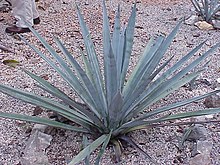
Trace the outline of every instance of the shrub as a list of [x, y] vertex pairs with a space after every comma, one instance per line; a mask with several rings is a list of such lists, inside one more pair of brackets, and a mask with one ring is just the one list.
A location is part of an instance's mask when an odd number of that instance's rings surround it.
[[[121, 150], [121, 141], [129, 143], [137, 149], [147, 157], [153, 161], [147, 153], [142, 150], [138, 146], [128, 135], [128, 133], [136, 130], [149, 128], [168, 121], [196, 116], [211, 114], [220, 112], [220, 108], [206, 109], [194, 112], [186, 112], [174, 114], [170, 113], [164, 113], [171, 110], [202, 99], [220, 91], [213, 91], [213, 92], [185, 100], [150, 111], [147, 108], [192, 80], [200, 74], [203, 70], [193, 71], [195, 67], [220, 45], [219, 43], [190, 63], [189, 59], [202, 47], [205, 42], [201, 43], [171, 67], [165, 71], [164, 69], [174, 57], [171, 57], [161, 65], [159, 64], [165, 53], [175, 36], [181, 24], [181, 20], [167, 37], [161, 35], [150, 40], [132, 73], [128, 77], [127, 73], [132, 49], [134, 35], [136, 11], [136, 4], [134, 5], [126, 28], [121, 29], [120, 22], [120, 6], [117, 11], [114, 26], [113, 37], [110, 36], [109, 23], [105, 3], [103, 3], [103, 50], [104, 76], [102, 74], [93, 43], [88, 30], [78, 7], [76, 7], [86, 50], [86, 55], [82, 51], [81, 55], [84, 61], [84, 69], [75, 59], [58, 38], [55, 39], [57, 45], [66, 58], [67, 64], [56, 52], [30, 25], [31, 30], [58, 63], [57, 65], [33, 45], [30, 44], [25, 38], [21, 37], [24, 41], [58, 73], [68, 84], [71, 90], [75, 91], [78, 96], [83, 100], [84, 105], [77, 102], [63, 92], [40, 77], [24, 69], [21, 69], [39, 83], [41, 88], [47, 92], [60, 99], [62, 103], [57, 102], [49, 98], [1, 84], [0, 91], [11, 96], [29, 103], [51, 110], [68, 119], [78, 125], [66, 124], [56, 121], [52, 121], [45, 118], [0, 112], [1, 117], [27, 121], [44, 124], [64, 129], [90, 134], [96, 138], [96, 140], [84, 148], [68, 165], [75, 164], [86, 158], [95, 150], [102, 145], [95, 164], [99, 164], [101, 158], [107, 145], [111, 143], [115, 149], [117, 160], [119, 161]], [[187, 61], [189, 64], [183, 67]], [[88, 141], [84, 138], [85, 143]]]

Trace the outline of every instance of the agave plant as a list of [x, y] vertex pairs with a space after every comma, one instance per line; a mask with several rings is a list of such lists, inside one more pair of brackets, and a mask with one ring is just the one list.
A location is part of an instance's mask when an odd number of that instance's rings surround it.
[[[61, 76], [84, 103], [82, 104], [77, 102], [56, 87], [40, 77], [26, 70], [21, 68], [22, 70], [39, 83], [39, 87], [62, 101], [62, 104], [52, 99], [41, 96], [5, 85], [0, 84], [0, 91], [13, 97], [55, 112], [78, 125], [69, 124], [38, 117], [0, 112], [0, 117], [33, 122], [92, 135], [96, 139], [91, 144], [87, 144], [87, 138], [84, 137], [85, 147], [68, 165], [76, 164], [84, 159], [88, 162], [88, 156], [101, 145], [101, 148], [96, 160], [98, 165], [107, 145], [111, 143], [114, 148], [118, 161], [121, 151], [121, 141], [129, 143], [147, 157], [153, 161], [146, 152], [141, 149], [128, 135], [131, 131], [142, 129], [146, 129], [161, 123], [168, 121], [196, 116], [211, 114], [220, 112], [220, 108], [206, 109], [194, 112], [188, 112], [173, 114], [168, 111], [202, 99], [220, 91], [213, 91], [213, 92], [185, 100], [153, 110], [148, 110], [148, 107], [170, 94], [199, 75], [203, 70], [192, 71], [203, 60], [220, 45], [220, 42], [193, 61], [188, 61], [203, 45], [205, 42], [201, 43], [182, 58], [178, 62], [168, 69], [164, 70], [173, 58], [171, 57], [161, 65], [159, 64], [181, 25], [181, 20], [167, 37], [161, 35], [150, 39], [132, 73], [127, 75], [132, 49], [134, 35], [136, 11], [136, 4], [134, 5], [126, 27], [121, 29], [120, 22], [120, 6], [116, 13], [113, 33], [111, 37], [109, 23], [105, 2], [103, 2], [103, 42], [104, 70], [102, 74], [94, 45], [81, 13], [77, 5], [76, 8], [86, 50], [86, 54], [82, 50], [81, 55], [83, 59], [83, 68], [75, 59], [59, 39], [55, 38], [56, 43], [60, 50], [65, 55], [66, 59], [61, 58], [53, 48], [30, 26], [29, 27], [34, 34], [41, 42], [50, 53], [59, 65], [56, 64], [33, 45], [21, 36], [21, 38]], [[184, 67], [187, 61], [188, 65]]]
[[201, 4], [198, 0], [191, 0], [192, 3], [196, 11], [202, 18], [204, 20], [209, 23], [212, 23], [212, 20], [215, 19], [220, 19], [218, 18], [220, 17], [215, 14], [220, 11], [220, 7], [219, 0], [201, 0]]

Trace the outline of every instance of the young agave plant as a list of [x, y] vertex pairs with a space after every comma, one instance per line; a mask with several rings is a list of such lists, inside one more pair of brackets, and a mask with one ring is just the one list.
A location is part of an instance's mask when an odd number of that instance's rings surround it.
[[[88, 162], [88, 156], [101, 145], [101, 148], [96, 160], [98, 165], [106, 147], [110, 142], [115, 150], [118, 161], [121, 151], [121, 141], [129, 143], [147, 157], [153, 161], [143, 150], [141, 150], [127, 134], [132, 131], [140, 129], [147, 129], [156, 124], [168, 121], [196, 116], [211, 114], [220, 112], [220, 108], [204, 109], [199, 111], [174, 114], [165, 112], [202, 99], [220, 91], [213, 91], [213, 92], [185, 100], [150, 111], [147, 108], [158, 101], [192, 80], [200, 74], [202, 70], [191, 72], [195, 67], [220, 45], [219, 43], [190, 63], [188, 60], [203, 46], [204, 42], [197, 46], [170, 68], [164, 71], [163, 70], [169, 63], [172, 59], [172, 57], [161, 65], [159, 63], [175, 36], [182, 22], [177, 25], [167, 37], [163, 36], [159, 36], [150, 40], [132, 73], [126, 79], [132, 48], [134, 35], [136, 11], [136, 4], [134, 5], [126, 28], [121, 29], [120, 22], [120, 7], [117, 11], [114, 26], [113, 37], [110, 36], [109, 23], [105, 3], [103, 3], [103, 33], [104, 77], [101, 72], [95, 49], [88, 30], [78, 7], [76, 7], [86, 50], [86, 55], [82, 53], [85, 68], [82, 67], [65, 47], [59, 39], [55, 38], [57, 45], [65, 56], [67, 60], [62, 59], [50, 45], [31, 27], [30, 28], [35, 35], [56, 60], [59, 64], [59, 67], [34, 46], [21, 37], [24, 41], [56, 71], [67, 82], [70, 87], [83, 101], [85, 105], [78, 103], [57, 88], [38, 76], [24, 69], [23, 69], [28, 75], [39, 83], [42, 89], [63, 101], [62, 104], [51, 99], [5, 85], [0, 84], [0, 91], [13, 97], [27, 102], [53, 111], [77, 124], [79, 126], [74, 126], [70, 124], [65, 124], [58, 121], [52, 121], [45, 118], [0, 112], [0, 117], [33, 122], [93, 135], [97, 139], [93, 142], [85, 147], [68, 165], [76, 164], [84, 159]], [[189, 64], [183, 68], [183, 65], [187, 60]], [[162, 117], [157, 117], [160, 113]], [[65, 61], [69, 62], [70, 66]], [[85, 137], [84, 141], [87, 141]]]
[[204, 20], [209, 23], [213, 23], [211, 21], [214, 19], [220, 19], [218, 18], [220, 17], [215, 14], [220, 11], [220, 5], [219, 0], [201, 0], [201, 4], [198, 0], [191, 0], [192, 3], [196, 11], [202, 18]]

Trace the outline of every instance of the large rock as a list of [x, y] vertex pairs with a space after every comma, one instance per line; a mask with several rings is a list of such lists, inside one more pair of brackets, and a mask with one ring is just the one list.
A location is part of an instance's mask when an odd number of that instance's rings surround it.
[[[21, 160], [21, 164], [24, 165], [50, 165], [48, 158], [45, 152], [46, 148], [49, 146], [52, 139], [52, 136], [44, 133], [36, 129], [37, 130], [32, 131], [32, 133], [28, 141], [27, 142], [26, 147], [24, 151], [24, 155]], [[42, 128], [40, 129], [44, 129], [46, 128]]]
[[196, 124], [192, 129], [188, 137], [187, 136], [187, 140], [192, 142], [193, 143], [193, 147], [191, 150], [191, 157], [189, 161], [189, 165], [211, 165], [211, 156], [210, 154], [212, 149], [213, 143], [212, 139], [208, 138], [208, 131], [204, 126], [200, 124]]
[[210, 154], [212, 149], [213, 143], [212, 141], [206, 140], [204, 141], [197, 141], [197, 148], [198, 154], [194, 157], [191, 158], [189, 162], [189, 165], [211, 165], [211, 158]]

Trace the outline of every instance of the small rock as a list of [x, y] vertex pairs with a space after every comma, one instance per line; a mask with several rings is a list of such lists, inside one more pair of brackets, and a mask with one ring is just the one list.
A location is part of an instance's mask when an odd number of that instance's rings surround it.
[[144, 27], [142, 26], [136, 25], [135, 28], [140, 29], [144, 29]]
[[41, 107], [37, 106], [34, 108], [33, 115], [34, 116], [36, 116], [42, 113], [43, 111], [43, 109]]
[[25, 121], [17, 120], [14, 122], [18, 125], [16, 126], [21, 126], [21, 127], [26, 125], [26, 122]]
[[199, 37], [201, 35], [198, 33], [194, 34], [193, 33], [193, 37]]
[[164, 155], [164, 151], [162, 150], [157, 150], [156, 152], [156, 156], [159, 157], [163, 156]]
[[56, 129], [54, 128], [56, 127], [53, 127], [45, 125], [39, 124], [35, 124], [33, 128], [32, 129], [32, 134], [36, 131], [40, 131], [44, 133], [52, 135]]
[[192, 15], [187, 19], [185, 20], [185, 24], [190, 25], [194, 25], [197, 21], [198, 23], [199, 19], [198, 16], [194, 15]]
[[70, 120], [66, 118], [55, 112], [48, 112], [48, 117], [52, 119], [55, 119], [55, 121], [63, 122], [64, 123], [70, 121]]
[[202, 141], [198, 141], [197, 144], [197, 151], [201, 153], [208, 154], [209, 155], [210, 154], [212, 149], [213, 143], [212, 141], [208, 139], [209, 140]]
[[35, 124], [32, 130], [33, 134], [36, 130], [37, 131], [45, 132], [45, 131], [48, 126], [40, 124]]
[[207, 119], [213, 119], [214, 118], [214, 114], [209, 114], [211, 115], [205, 115], [203, 116]]
[[204, 105], [208, 108], [216, 108], [220, 107], [220, 96], [217, 94], [213, 94], [215, 95], [212, 95], [206, 98], [204, 102]]
[[199, 29], [204, 30], [210, 30], [214, 29], [213, 25], [210, 24], [205, 21], [199, 21], [195, 23], [195, 27], [196, 25]]
[[42, 74], [44, 75], [39, 76], [45, 80], [49, 80], [49, 75], [47, 74]]
[[32, 129], [32, 127], [28, 126], [27, 128], [26, 126], [25, 133], [27, 134], [31, 133]]
[[195, 141], [201, 140], [205, 140], [207, 137], [208, 132], [207, 132], [206, 128], [202, 125], [200, 124], [196, 124], [192, 129], [188, 137], [187, 138], [188, 141], [197, 142]]

